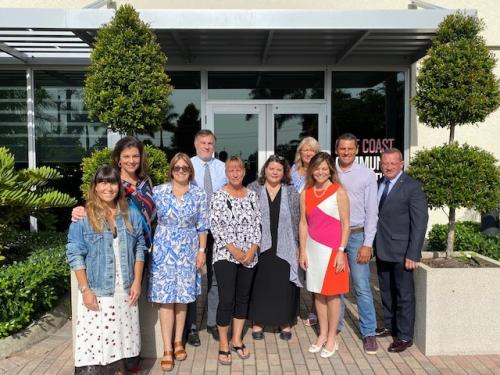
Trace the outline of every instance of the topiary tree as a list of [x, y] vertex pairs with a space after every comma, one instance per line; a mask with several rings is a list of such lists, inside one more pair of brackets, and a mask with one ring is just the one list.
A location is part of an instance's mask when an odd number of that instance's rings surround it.
[[122, 5], [117, 11], [113, 20], [98, 31], [91, 55], [91, 62], [85, 82], [84, 99], [91, 119], [98, 120], [105, 126], [115, 131], [132, 135], [136, 133], [152, 133], [160, 128], [165, 118], [168, 102], [168, 98], [172, 91], [169, 78], [165, 72], [166, 58], [148, 25], [141, 21], [138, 14], [131, 5]]
[[[466, 144], [462, 145], [453, 143], [417, 152], [410, 165], [408, 173], [423, 183], [424, 189], [430, 206], [434, 208], [446, 206], [451, 210], [462, 207], [484, 212], [495, 207], [500, 199], [500, 168], [496, 164], [496, 159], [492, 154], [477, 147], [473, 147]], [[454, 238], [450, 248], [447, 241], [446, 257], [453, 256]], [[450, 222], [448, 228], [448, 241], [450, 240], [449, 235]], [[456, 226], [453, 221], [453, 232]]]
[[[82, 165], [82, 182], [80, 189], [84, 197], [86, 197], [93, 176], [98, 168], [103, 166], [112, 165], [111, 158], [112, 150], [108, 148], [93, 152], [89, 157], [83, 158], [81, 165]], [[150, 145], [145, 145], [144, 147], [147, 158], [149, 173], [154, 185], [157, 185], [165, 182], [168, 174], [169, 167], [165, 153], [161, 150]]]
[[439, 25], [436, 36], [423, 62], [417, 78], [417, 86], [416, 95], [413, 100], [420, 120], [428, 126], [435, 128], [449, 128], [449, 143], [454, 142], [455, 126], [480, 123], [492, 112], [497, 109], [500, 103], [500, 95], [499, 82], [493, 71], [496, 62], [494, 54], [490, 52], [483, 37], [479, 34], [484, 28], [483, 22], [477, 18], [459, 13], [449, 16]]
[[[474, 208], [483, 212], [493, 205], [497, 204], [498, 190], [490, 182], [498, 183], [498, 171], [494, 178], [495, 159], [490, 156], [478, 165], [478, 158], [486, 155], [483, 151], [466, 145], [460, 146], [454, 143], [455, 127], [484, 121], [487, 115], [497, 109], [500, 103], [500, 93], [499, 82], [493, 72], [496, 61], [494, 55], [488, 50], [484, 38], [479, 34], [484, 28], [483, 22], [475, 17], [459, 13], [449, 16], [439, 25], [436, 36], [421, 67], [417, 80], [417, 89], [414, 101], [420, 121], [433, 128], [449, 128], [449, 145], [421, 152], [411, 163], [410, 173], [422, 181], [431, 206], [436, 207], [448, 206], [449, 210], [448, 233], [446, 253], [448, 258], [452, 255], [454, 244], [456, 209], [460, 207]], [[482, 184], [484, 176], [489, 176], [488, 184]], [[475, 169], [466, 167], [473, 164]], [[454, 156], [455, 151], [461, 158]], [[475, 190], [471, 195], [469, 189]]]

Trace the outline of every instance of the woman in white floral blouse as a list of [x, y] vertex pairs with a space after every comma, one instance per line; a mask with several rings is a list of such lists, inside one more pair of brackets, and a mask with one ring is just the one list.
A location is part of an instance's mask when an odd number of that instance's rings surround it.
[[238, 156], [232, 156], [226, 163], [226, 175], [229, 182], [222, 189], [214, 193], [211, 204], [210, 227], [215, 241], [214, 246], [213, 264], [218, 283], [219, 301], [216, 318], [220, 337], [218, 362], [223, 365], [231, 365], [231, 355], [228, 339], [228, 329], [232, 319], [232, 345], [231, 350], [244, 360], [251, 354], [242, 342], [242, 333], [244, 324], [247, 317], [249, 297], [254, 275], [254, 267], [257, 263], [257, 251], [261, 236], [261, 216], [256, 193], [245, 188], [242, 184], [245, 173], [243, 161]]

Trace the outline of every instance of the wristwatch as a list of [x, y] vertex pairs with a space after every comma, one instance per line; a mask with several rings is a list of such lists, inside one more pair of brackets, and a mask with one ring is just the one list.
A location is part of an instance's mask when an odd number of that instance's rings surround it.
[[338, 249], [339, 251], [344, 252], [345, 251], [345, 247], [339, 246]]
[[201, 248], [201, 246], [198, 250], [198, 252], [205, 253], [206, 252], [206, 248]]

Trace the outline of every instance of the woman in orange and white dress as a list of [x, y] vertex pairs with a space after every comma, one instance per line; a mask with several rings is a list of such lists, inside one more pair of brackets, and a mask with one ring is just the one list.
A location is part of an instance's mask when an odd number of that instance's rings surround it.
[[319, 322], [320, 330], [316, 343], [310, 346], [309, 351], [313, 353], [320, 352], [322, 357], [327, 358], [333, 355], [338, 348], [338, 342], [336, 336], [336, 329], [340, 315], [340, 295], [349, 292], [349, 280], [348, 265], [344, 251], [349, 235], [349, 203], [347, 194], [338, 181], [333, 160], [328, 153], [320, 152], [312, 158], [308, 170], [305, 189], [301, 194], [301, 215], [299, 227], [300, 247], [300, 265], [306, 272], [306, 289], [315, 294], [315, 304]]

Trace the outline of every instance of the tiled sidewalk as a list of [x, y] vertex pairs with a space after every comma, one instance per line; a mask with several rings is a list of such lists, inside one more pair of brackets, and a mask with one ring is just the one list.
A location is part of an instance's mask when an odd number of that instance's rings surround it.
[[[358, 315], [352, 296], [348, 298], [346, 327], [340, 336], [340, 351], [328, 360], [307, 351], [310, 343], [314, 342], [316, 335], [314, 329], [304, 326], [300, 320], [293, 330], [293, 337], [288, 343], [279, 339], [278, 333], [266, 331], [264, 341], [253, 341], [248, 330], [244, 340], [253, 355], [244, 361], [233, 355], [232, 366], [218, 366], [217, 361], [218, 344], [204, 330], [200, 331], [202, 344], [199, 348], [187, 347], [188, 357], [186, 361], [177, 363], [172, 374], [222, 374], [226, 375], [269, 374], [296, 374], [300, 375], [311, 374], [317, 375], [322, 374], [500, 374], [500, 355], [480, 356], [442, 356], [426, 357], [414, 346], [400, 354], [387, 353], [387, 348], [391, 342], [389, 338], [378, 339], [380, 348], [377, 355], [366, 355], [363, 351], [356, 320]], [[23, 352], [16, 353], [8, 358], [0, 360], [0, 374], [20, 374], [53, 375], [57, 374], [68, 375], [73, 373], [73, 366], [71, 336], [71, 321], [54, 335]], [[143, 363], [141, 374], [163, 374], [159, 366], [159, 360], [145, 359]], [[304, 316], [310, 303], [308, 296], [303, 296], [300, 313]], [[380, 311], [380, 304], [377, 300], [377, 310]], [[375, 296], [379, 295], [375, 286]]]

